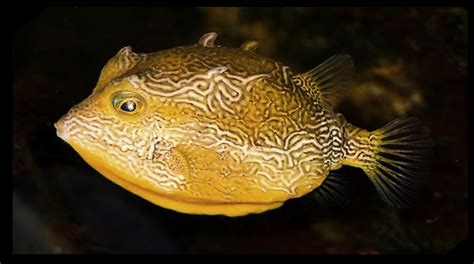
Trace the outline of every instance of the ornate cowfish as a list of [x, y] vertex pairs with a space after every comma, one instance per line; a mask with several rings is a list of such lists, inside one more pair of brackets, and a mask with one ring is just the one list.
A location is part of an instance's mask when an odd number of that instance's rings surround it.
[[410, 117], [398, 119], [377, 130], [371, 132], [348, 123], [343, 116], [332, 109], [331, 97], [350, 84], [353, 67], [352, 57], [348, 55], [335, 55], [309, 71], [299, 74], [292, 73], [290, 67], [256, 53], [257, 41], [247, 41], [238, 48], [231, 48], [214, 45], [217, 33], [207, 33], [194, 45], [183, 46], [148, 54], [136, 53], [129, 46], [122, 49], [103, 67], [98, 81], [90, 96], [75, 106], [55, 124], [57, 135], [73, 147], [88, 164], [113, 182], [159, 206], [183, 213], [236, 216], [262, 212], [279, 207], [288, 199], [300, 197], [318, 188], [338, 185], [328, 183], [329, 179], [339, 177], [332, 172], [345, 164], [363, 169], [375, 186], [382, 199], [391, 205], [403, 207], [411, 204], [422, 185], [431, 152], [431, 139], [418, 120]]

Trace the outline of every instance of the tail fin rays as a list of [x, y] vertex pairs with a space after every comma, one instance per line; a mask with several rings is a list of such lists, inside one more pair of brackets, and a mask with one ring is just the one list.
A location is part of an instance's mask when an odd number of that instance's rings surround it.
[[402, 207], [407, 207], [411, 206], [418, 196], [426, 181], [426, 176], [428, 173], [432, 156], [432, 149], [433, 143], [428, 133], [419, 121], [414, 118], [401, 118], [393, 121], [381, 128], [369, 133], [365, 130], [362, 134], [365, 138], [363, 154], [353, 160], [349, 159], [346, 163], [352, 165], [362, 168], [372, 182], [375, 186], [378, 193], [385, 202], [393, 206]]

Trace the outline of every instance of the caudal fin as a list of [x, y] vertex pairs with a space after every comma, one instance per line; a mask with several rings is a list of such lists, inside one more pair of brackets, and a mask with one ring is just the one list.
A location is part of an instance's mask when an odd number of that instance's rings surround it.
[[432, 156], [432, 141], [427, 131], [417, 119], [413, 118], [401, 118], [393, 121], [381, 128], [370, 133], [371, 142], [376, 143], [370, 146], [375, 158], [364, 169], [380, 195], [384, 201], [391, 205], [399, 207], [409, 207], [417, 197], [425, 182], [426, 177], [429, 170]]
[[391, 205], [399, 207], [407, 207], [411, 206], [423, 187], [431, 164], [432, 152], [432, 141], [428, 133], [419, 121], [414, 118], [400, 118], [389, 123], [380, 129], [370, 132], [363, 130], [355, 133], [353, 137], [348, 139], [348, 146], [354, 150], [352, 154], [348, 156], [344, 162], [346, 164], [362, 168], [375, 186], [379, 194], [384, 201]]

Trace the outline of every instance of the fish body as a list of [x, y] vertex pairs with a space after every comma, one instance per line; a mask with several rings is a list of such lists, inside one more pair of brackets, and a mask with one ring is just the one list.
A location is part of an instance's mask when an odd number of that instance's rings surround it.
[[[255, 53], [257, 43], [253, 41], [246, 42], [239, 48], [215, 46], [216, 33], [207, 33], [195, 44], [147, 54], [135, 54], [130, 47], [122, 48], [105, 66], [91, 95], [73, 108], [55, 124], [58, 136], [71, 145], [89, 164], [106, 177], [128, 190], [160, 206], [184, 213], [236, 216], [262, 212], [279, 207], [288, 199], [300, 197], [324, 185], [330, 173], [344, 165], [360, 167], [367, 173], [384, 200], [391, 204], [405, 206], [420, 186], [422, 170], [427, 160], [430, 145], [428, 136], [420, 130], [420, 124], [412, 119], [399, 119], [378, 130], [370, 132], [347, 123], [342, 115], [333, 111], [330, 98], [340, 89], [350, 84], [353, 62], [349, 55], [336, 55], [306, 73], [294, 74], [288, 66]], [[421, 145], [415, 149], [408, 148], [414, 143]]]

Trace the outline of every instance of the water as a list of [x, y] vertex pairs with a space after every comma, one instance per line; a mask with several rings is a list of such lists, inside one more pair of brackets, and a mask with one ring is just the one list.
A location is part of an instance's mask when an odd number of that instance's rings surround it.
[[[188, 9], [148, 8], [53, 8], [40, 11], [22, 24], [14, 34], [13, 79], [13, 253], [357, 253], [446, 253], [467, 235], [467, 10], [460, 8], [419, 8], [385, 9], [343, 8], [192, 8]], [[355, 82], [349, 93], [338, 102], [337, 110], [351, 123], [369, 129], [375, 129], [400, 116], [415, 116], [422, 120], [431, 131], [436, 145], [432, 173], [427, 187], [415, 208], [400, 210], [384, 205], [363, 172], [354, 168], [343, 168], [342, 172], [351, 175], [354, 195], [351, 205], [345, 208], [327, 208], [317, 205], [310, 195], [288, 202], [281, 208], [257, 215], [235, 218], [187, 215], [160, 208], [110, 182], [87, 165], [72, 148], [58, 138], [52, 124], [72, 106], [89, 95], [97, 80], [102, 66], [122, 47], [129, 45], [137, 52], [152, 52], [176, 46], [196, 43], [202, 34], [211, 31], [219, 33], [216, 44], [237, 47], [246, 39], [260, 39], [259, 53], [283, 62], [297, 72], [308, 70], [335, 53], [350, 53], [355, 59]]]

